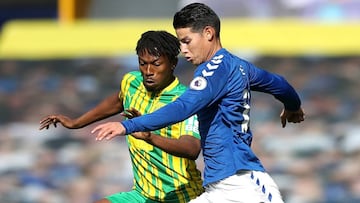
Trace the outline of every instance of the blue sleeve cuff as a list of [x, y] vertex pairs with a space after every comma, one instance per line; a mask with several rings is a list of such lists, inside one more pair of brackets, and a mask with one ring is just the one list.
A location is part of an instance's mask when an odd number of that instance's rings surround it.
[[123, 120], [125, 121], [120, 122], [124, 127], [126, 131], [125, 135], [131, 134], [132, 133], [131, 130], [131, 126], [133, 126], [133, 122], [129, 119], [127, 120]]

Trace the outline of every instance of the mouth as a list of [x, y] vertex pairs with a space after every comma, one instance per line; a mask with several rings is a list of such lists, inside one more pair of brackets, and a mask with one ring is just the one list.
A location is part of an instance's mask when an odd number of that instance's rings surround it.
[[186, 61], [191, 62], [192, 61], [191, 57], [185, 57], [186, 59]]
[[149, 84], [154, 84], [155, 83], [153, 79], [145, 79], [144, 81], [145, 83], [151, 85]]
[[145, 87], [148, 91], [152, 91], [156, 90], [157, 85], [154, 80], [150, 79], [145, 79], [143, 82], [143, 83]]

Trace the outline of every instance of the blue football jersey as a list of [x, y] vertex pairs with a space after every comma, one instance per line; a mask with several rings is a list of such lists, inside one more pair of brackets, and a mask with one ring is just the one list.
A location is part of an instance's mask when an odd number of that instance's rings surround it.
[[285, 109], [290, 110], [298, 110], [301, 104], [299, 96], [291, 85], [281, 76], [267, 71], [257, 67], [249, 62], [229, 53], [226, 49], [221, 49], [210, 60], [199, 65], [194, 72], [194, 77], [189, 86], [189, 89], [182, 94], [178, 99], [154, 112], [143, 116], [128, 120], [122, 122], [128, 134], [137, 131], [149, 131], [158, 129], [183, 120], [194, 114], [198, 114], [199, 128], [205, 166], [204, 173], [204, 185], [215, 182], [235, 174], [238, 170], [247, 170], [266, 171], [261, 163], [251, 149], [252, 135], [249, 125], [250, 121], [250, 110], [251, 90], [269, 93], [284, 104]]

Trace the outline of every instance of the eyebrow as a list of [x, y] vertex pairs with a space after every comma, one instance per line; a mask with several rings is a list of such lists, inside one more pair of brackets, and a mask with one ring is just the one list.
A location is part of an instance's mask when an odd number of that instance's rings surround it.
[[[152, 63], [153, 63], [158, 61], [162, 58], [159, 56], [153, 56], [156, 58], [153, 60], [149, 62]], [[139, 60], [146, 61], [145, 59], [140, 56], [138, 56]]]

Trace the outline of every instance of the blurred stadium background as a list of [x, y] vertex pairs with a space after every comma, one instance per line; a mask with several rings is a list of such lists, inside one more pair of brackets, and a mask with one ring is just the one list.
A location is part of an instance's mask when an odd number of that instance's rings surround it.
[[[95, 142], [90, 133], [92, 126], [77, 130], [68, 130], [61, 127], [45, 131], [38, 131], [40, 118], [52, 113], [60, 113], [75, 117], [88, 110], [109, 94], [118, 90], [123, 73], [137, 69], [135, 50], [136, 42], [142, 32], [152, 29], [162, 29], [174, 33], [171, 24], [174, 11], [192, 1], [184, 0], [175, 1], [161, 0], [144, 1], [136, 0], [0, 0], [0, 203], [87, 203], [109, 194], [130, 189], [132, 185], [132, 172], [124, 138], [117, 138], [109, 142]], [[221, 0], [201, 0], [213, 8], [222, 17], [222, 39], [224, 47], [251, 61], [260, 67], [284, 75], [295, 87], [301, 95], [307, 119], [304, 123], [281, 128], [279, 117], [282, 106], [271, 97], [258, 93], [253, 93], [252, 126], [254, 134], [253, 148], [281, 188], [286, 203], [351, 203], [360, 202], [360, 36], [360, 0]], [[176, 72], [181, 80], [187, 85], [192, 76], [193, 67], [181, 59]], [[199, 168], [202, 169], [202, 159], [198, 157]], [[118, 116], [108, 120], [122, 119]]]

